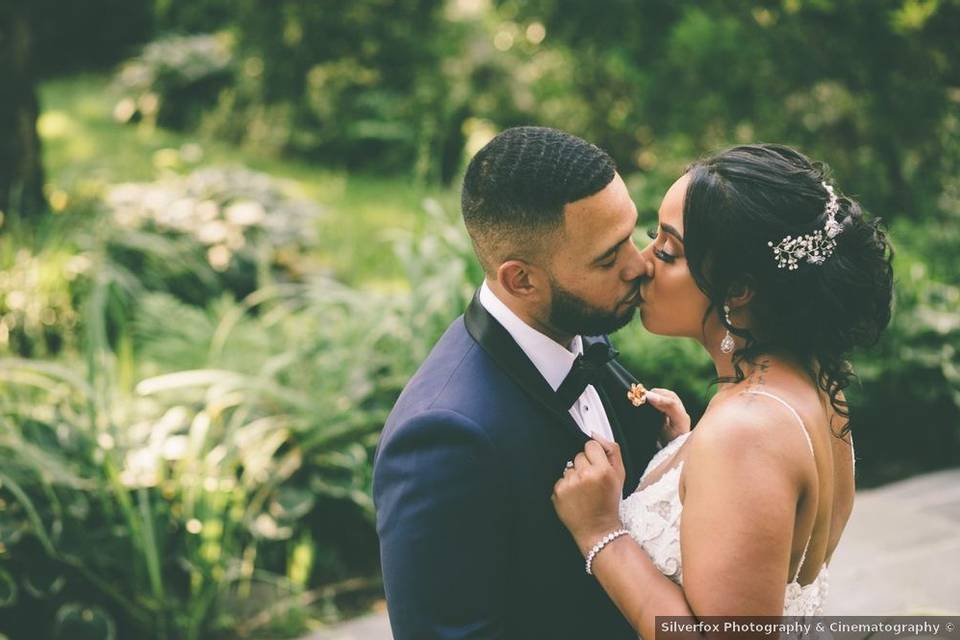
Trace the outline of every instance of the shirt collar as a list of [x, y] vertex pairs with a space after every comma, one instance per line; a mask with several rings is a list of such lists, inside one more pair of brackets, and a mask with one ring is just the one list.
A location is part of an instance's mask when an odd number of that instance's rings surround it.
[[502, 302], [484, 281], [479, 293], [479, 303], [504, 327], [555, 392], [568, 374], [577, 356], [583, 353], [582, 338], [578, 335], [573, 338], [569, 350], [527, 324]]

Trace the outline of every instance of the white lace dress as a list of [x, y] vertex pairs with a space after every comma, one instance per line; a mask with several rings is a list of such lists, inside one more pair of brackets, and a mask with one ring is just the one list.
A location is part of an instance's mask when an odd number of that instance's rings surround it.
[[[687, 433], [674, 439], [654, 456], [641, 477], [640, 488], [621, 503], [620, 512], [622, 521], [633, 539], [641, 545], [661, 572], [682, 587], [683, 573], [680, 540], [682, 505], [679, 498], [679, 479], [683, 465], [683, 460], [647, 486], [642, 486], [646, 477], [679, 450], [691, 434]], [[810, 584], [800, 586], [799, 575], [803, 566], [809, 544], [808, 540], [793, 580], [786, 587], [784, 606], [784, 616], [804, 616], [821, 615], [827, 595], [829, 574], [826, 563], [822, 566], [818, 575]], [[799, 422], [813, 455], [813, 446], [802, 420], [797, 412], [780, 397], [761, 391], [750, 391], [744, 393], [767, 396], [786, 406]]]

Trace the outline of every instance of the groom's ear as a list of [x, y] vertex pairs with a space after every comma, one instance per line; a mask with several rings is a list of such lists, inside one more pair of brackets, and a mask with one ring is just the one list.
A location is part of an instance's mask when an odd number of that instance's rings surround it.
[[501, 287], [512, 296], [523, 299], [528, 299], [539, 294], [539, 275], [533, 266], [523, 260], [515, 259], [502, 263], [497, 271], [497, 280]]

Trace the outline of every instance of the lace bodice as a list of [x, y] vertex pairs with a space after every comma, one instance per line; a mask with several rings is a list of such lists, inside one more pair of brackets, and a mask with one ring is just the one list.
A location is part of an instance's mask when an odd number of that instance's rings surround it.
[[[679, 497], [679, 480], [684, 462], [680, 461], [651, 483], [644, 486], [646, 478], [668, 460], [683, 446], [691, 433], [686, 433], [676, 438], [657, 453], [649, 463], [641, 477], [640, 488], [621, 503], [620, 512], [622, 521], [632, 537], [647, 553], [659, 571], [679, 585], [683, 585], [683, 571], [680, 541], [680, 527], [683, 506]], [[826, 563], [822, 566], [818, 575], [810, 584], [800, 586], [799, 575], [804, 563], [809, 544], [808, 540], [793, 580], [786, 587], [784, 605], [784, 615], [795, 616], [821, 615], [828, 591], [829, 573]], [[779, 397], [760, 391], [748, 391], [752, 394], [768, 396], [786, 406], [800, 423], [812, 454], [813, 446], [802, 420], [795, 410]]]

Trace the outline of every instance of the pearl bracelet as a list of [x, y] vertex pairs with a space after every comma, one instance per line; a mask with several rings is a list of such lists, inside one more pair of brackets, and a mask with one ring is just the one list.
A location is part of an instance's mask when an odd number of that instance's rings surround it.
[[586, 573], [589, 575], [593, 575], [592, 570], [592, 563], [598, 553], [612, 541], [620, 537], [629, 533], [626, 529], [622, 528], [609, 533], [593, 546], [589, 552], [586, 559]]

